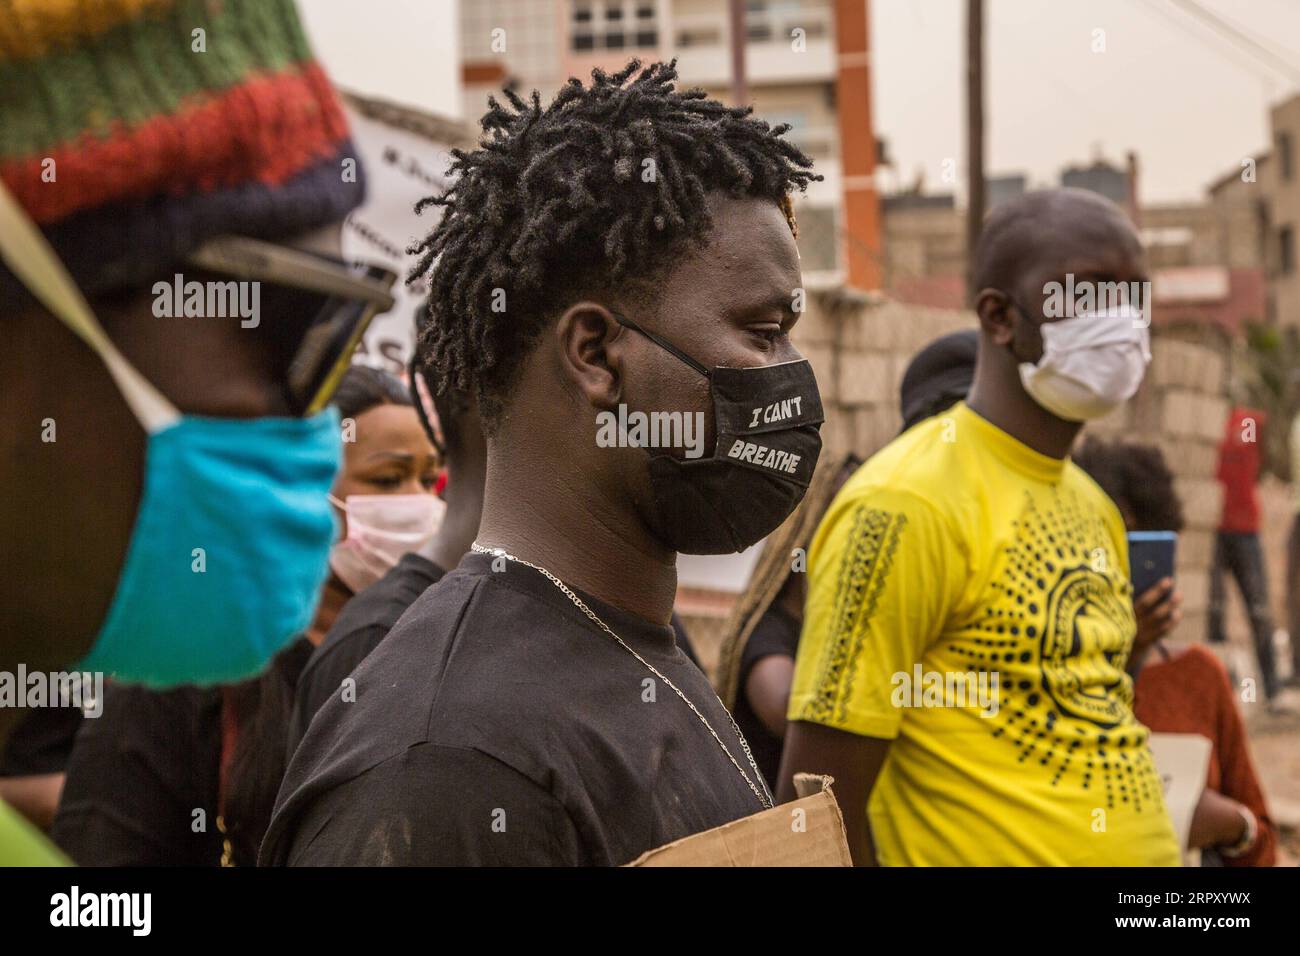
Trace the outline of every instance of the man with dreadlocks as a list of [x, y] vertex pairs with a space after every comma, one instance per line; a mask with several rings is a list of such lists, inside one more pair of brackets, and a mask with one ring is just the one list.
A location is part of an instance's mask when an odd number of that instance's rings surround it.
[[803, 296], [789, 195], [815, 178], [808, 158], [765, 123], [696, 91], [676, 90], [674, 65], [633, 63], [614, 75], [595, 70], [589, 86], [572, 79], [546, 108], [508, 93], [509, 107], [491, 101], [480, 149], [457, 153], [452, 190], [425, 203], [444, 207], [443, 219], [417, 249], [432, 293], [418, 351], [433, 391], [469, 390], [478, 396], [488, 447], [488, 468], [479, 538], [456, 570], [424, 593], [355, 673], [355, 701], [332, 698], [314, 720], [288, 771], [261, 858], [271, 864], [622, 864], [659, 845], [761, 811], [772, 800], [743, 740], [703, 674], [680, 653], [669, 624], [676, 591], [676, 553], [726, 553], [748, 548], [780, 524], [802, 498], [820, 449], [821, 404], [812, 372], [788, 339]]

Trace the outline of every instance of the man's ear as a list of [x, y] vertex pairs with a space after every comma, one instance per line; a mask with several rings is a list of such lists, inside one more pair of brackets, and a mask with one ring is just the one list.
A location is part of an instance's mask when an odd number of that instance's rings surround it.
[[993, 343], [1002, 346], [1007, 346], [1012, 343], [1014, 335], [1014, 307], [1009, 297], [1002, 291], [991, 288], [983, 288], [977, 295], [975, 301], [975, 309], [983, 331]]
[[623, 329], [604, 306], [588, 301], [582, 301], [571, 306], [559, 319], [555, 331], [561, 370], [568, 383], [593, 407], [602, 410], [615, 409], [621, 399], [623, 384], [623, 346], [619, 339], [626, 340]]

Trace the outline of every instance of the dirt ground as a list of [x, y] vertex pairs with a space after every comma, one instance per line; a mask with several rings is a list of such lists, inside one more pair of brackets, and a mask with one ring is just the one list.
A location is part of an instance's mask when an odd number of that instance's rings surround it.
[[1247, 723], [1255, 766], [1267, 795], [1270, 812], [1279, 826], [1280, 836], [1279, 865], [1293, 866], [1300, 865], [1300, 714], [1276, 715], [1261, 712]]

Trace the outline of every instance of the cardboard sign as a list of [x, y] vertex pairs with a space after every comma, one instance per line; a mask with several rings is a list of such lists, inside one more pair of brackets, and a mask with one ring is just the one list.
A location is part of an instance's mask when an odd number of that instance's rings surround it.
[[795, 786], [799, 799], [648, 851], [627, 866], [710, 867], [755, 866], [818, 867], [822, 866], [845, 867], [852, 865], [842, 816], [831, 789], [832, 777], [812, 774], [795, 774]]
[[1179, 840], [1185, 866], [1199, 866], [1200, 851], [1188, 847], [1192, 817], [1206, 784], [1212, 744], [1209, 739], [1197, 734], [1153, 733], [1149, 737], [1149, 746], [1164, 788], [1165, 803], [1173, 823], [1175, 833]]

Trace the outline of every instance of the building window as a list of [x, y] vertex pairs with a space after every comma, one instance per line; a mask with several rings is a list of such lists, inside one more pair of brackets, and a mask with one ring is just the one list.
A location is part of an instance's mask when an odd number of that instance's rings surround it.
[[788, 42], [795, 35], [794, 30], [802, 30], [804, 39], [823, 38], [827, 36], [831, 11], [825, 3], [804, 3], [799, 0], [747, 0], [745, 11], [746, 33], [749, 43]]
[[631, 47], [657, 47], [658, 33], [656, 27], [656, 6], [646, 0], [602, 0], [597, 3], [576, 3], [573, 7], [571, 45], [574, 52], [601, 50], [620, 50]]
[[1296, 254], [1293, 228], [1289, 225], [1280, 229], [1278, 235], [1279, 269], [1280, 273], [1286, 275], [1294, 273], [1296, 269]]
[[1291, 137], [1288, 132], [1278, 132], [1275, 137], [1278, 160], [1282, 179], [1289, 182], [1293, 176], [1293, 161]]

